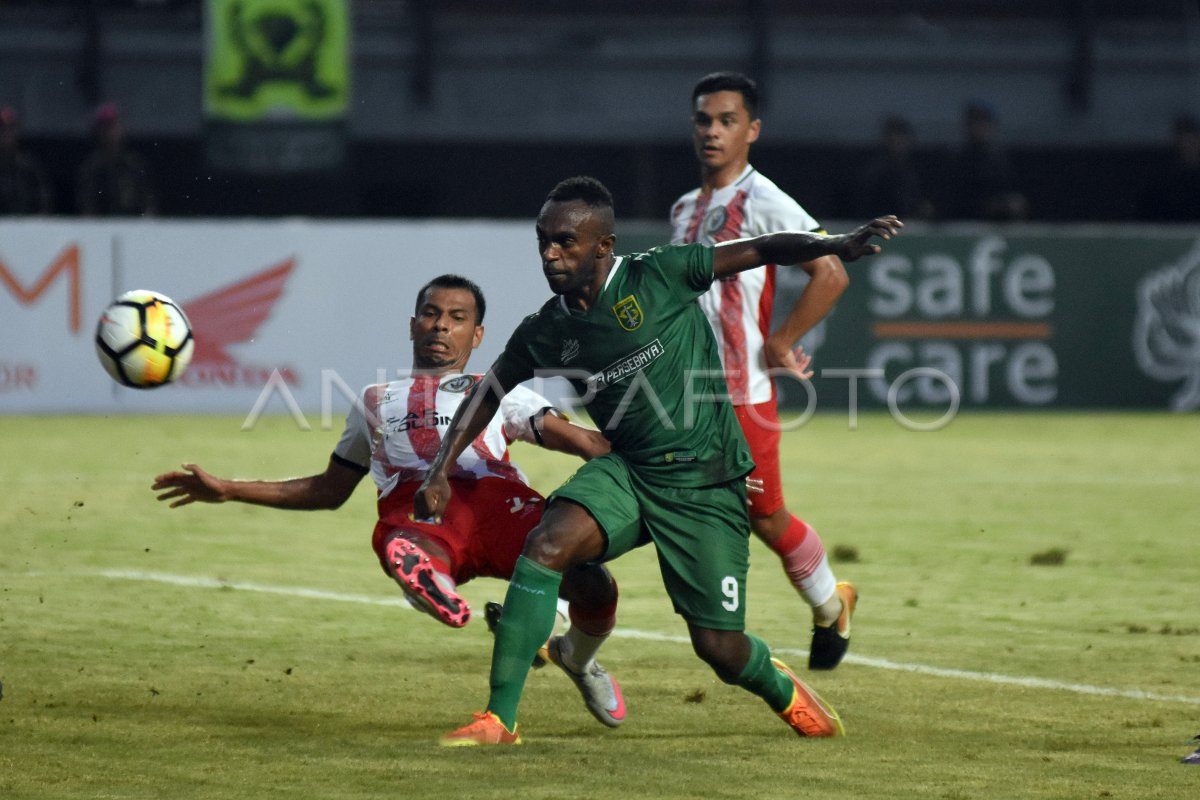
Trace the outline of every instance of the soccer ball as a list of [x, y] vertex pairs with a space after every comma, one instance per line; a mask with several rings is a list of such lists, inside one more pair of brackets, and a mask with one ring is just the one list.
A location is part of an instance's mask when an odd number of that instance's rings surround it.
[[121, 295], [101, 314], [96, 333], [95, 342], [99, 360], [111, 377], [124, 386], [147, 389], [165, 385], [179, 378], [186, 368], [193, 354], [194, 340], [189, 321], [180, 307], [168, 297], [149, 290], [134, 290]]

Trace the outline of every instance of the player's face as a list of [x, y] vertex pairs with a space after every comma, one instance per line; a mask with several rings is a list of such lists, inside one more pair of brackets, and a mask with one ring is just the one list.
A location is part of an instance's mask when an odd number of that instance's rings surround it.
[[757, 140], [761, 126], [761, 120], [750, 118], [741, 93], [736, 91], [719, 91], [697, 96], [693, 113], [693, 142], [696, 154], [706, 174], [718, 174], [731, 173], [726, 176], [731, 181], [748, 163], [750, 145]]
[[595, 282], [598, 261], [611, 254], [615, 238], [611, 231], [611, 222], [602, 210], [592, 208], [582, 201], [546, 202], [536, 221], [536, 232], [543, 271], [552, 292], [570, 297], [586, 294]]
[[473, 293], [466, 289], [458, 288], [432, 287], [425, 292], [414, 317], [410, 319], [410, 338], [413, 343], [414, 368], [418, 370], [433, 370], [441, 372], [460, 372], [464, 370], [473, 349], [479, 346], [485, 329], [477, 323], [477, 308]]

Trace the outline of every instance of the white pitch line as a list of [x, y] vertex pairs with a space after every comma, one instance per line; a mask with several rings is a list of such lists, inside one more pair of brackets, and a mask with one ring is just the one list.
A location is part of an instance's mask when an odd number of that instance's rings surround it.
[[[988, 673], [899, 662], [847, 653], [843, 662], [893, 671], [901, 671], [933, 676], [1064, 691], [1082, 694], [1200, 705], [1200, 698], [1177, 695], [1166, 695], [1138, 690], [1125, 690], [1030, 677], [1012, 676], [996, 673]], [[690, 638], [682, 636], [672, 636], [649, 632], [617, 628], [612, 635], [618, 637], [685, 643], [690, 644]], [[775, 653], [808, 657], [808, 650], [781, 648], [772, 648]]]
[[1167, 695], [1139, 690], [1125, 690], [1059, 681], [1048, 679], [979, 672], [896, 662], [884, 659], [866, 657], [848, 654], [845, 658], [846, 662], [890, 670], [911, 672], [926, 675], [1036, 688], [1057, 690], [1089, 695], [1181, 703], [1200, 706], [1200, 698], [1180, 695]]
[[153, 582], [189, 587], [219, 589], [230, 589], [271, 594], [372, 605], [390, 606], [411, 609], [407, 601], [400, 597], [382, 598], [317, 590], [300, 587], [275, 586], [246, 582], [230, 581], [218, 578], [198, 576], [183, 576], [160, 573], [120, 570], [102, 570], [95, 574], [107, 578]]
[[[1045, 679], [928, 666], [848, 654], [844, 662], [885, 670], [909, 672], [931, 676], [1069, 692], [1088, 695], [1186, 704], [1200, 706], [1200, 697], [1161, 694], [1139, 690], [1125, 690]], [[216, 578], [121, 570], [104, 570], [94, 574], [105, 578], [144, 581], [199, 588], [228, 589], [325, 600], [412, 609], [404, 598], [382, 598], [317, 590], [300, 587], [290, 587], [231, 581]], [[689, 644], [688, 637], [619, 627], [613, 632], [614, 637]], [[807, 650], [779, 648], [777, 653], [807, 657]]]

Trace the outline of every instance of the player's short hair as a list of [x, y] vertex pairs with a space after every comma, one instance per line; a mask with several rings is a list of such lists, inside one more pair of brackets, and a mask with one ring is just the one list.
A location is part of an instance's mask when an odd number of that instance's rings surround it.
[[691, 99], [692, 105], [694, 109], [696, 100], [700, 95], [706, 95], [721, 91], [732, 91], [740, 93], [751, 120], [757, 119], [759, 100], [757, 84], [747, 76], [741, 73], [730, 71], [721, 71], [709, 74], [700, 79], [693, 89]]
[[447, 273], [434, 278], [424, 285], [418, 292], [415, 311], [419, 312], [422, 303], [427, 292], [431, 289], [463, 289], [469, 291], [473, 295], [476, 306], [476, 325], [482, 325], [486, 309], [486, 302], [481, 288], [474, 282], [462, 276]]
[[593, 208], [613, 210], [613, 199], [610, 191], [598, 179], [588, 176], [575, 176], [564, 180], [558, 183], [547, 196], [546, 202], [564, 202], [581, 201]]

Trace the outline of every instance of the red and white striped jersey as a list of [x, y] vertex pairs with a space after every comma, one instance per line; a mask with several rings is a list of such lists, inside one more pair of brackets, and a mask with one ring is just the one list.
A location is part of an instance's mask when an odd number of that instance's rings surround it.
[[[763, 403], [771, 399], [773, 391], [767, 368], [763, 346], [769, 331], [775, 296], [775, 265], [766, 265], [715, 282], [699, 302], [715, 332], [732, 402], [736, 405]], [[679, 198], [671, 208], [672, 243], [715, 243], [787, 230], [808, 232], [820, 230], [820, 224], [794, 200], [750, 165], [733, 183], [708, 194], [697, 188]]]
[[[386, 497], [398, 483], [423, 480], [457, 409], [482, 376], [462, 374], [418, 375], [388, 383], [367, 386], [349, 413], [345, 429], [334, 451], [335, 458], [368, 470], [377, 484], [380, 498]], [[492, 476], [528, 483], [523, 473], [509, 459], [508, 444], [516, 440], [535, 442], [534, 426], [536, 416], [554, 405], [549, 400], [520, 384], [503, 398], [498, 412], [475, 440], [459, 457], [449, 476], [453, 479], [475, 479]]]

